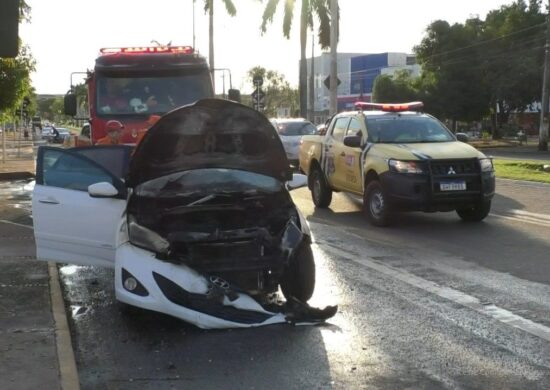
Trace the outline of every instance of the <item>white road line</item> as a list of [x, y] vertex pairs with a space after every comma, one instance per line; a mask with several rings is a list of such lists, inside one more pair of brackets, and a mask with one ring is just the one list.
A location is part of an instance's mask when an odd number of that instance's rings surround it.
[[4, 223], [13, 225], [27, 228], [33, 230], [33, 226], [31, 226], [14, 222], [6, 220], [0, 220], [0, 223]]
[[[488, 316], [508, 325], [522, 330], [545, 340], [550, 341], [550, 327], [537, 323], [492, 304], [485, 305], [477, 298], [462, 292], [458, 290], [443, 286], [431, 281], [421, 278], [406, 271], [382, 264], [374, 260], [365, 258], [359, 258], [353, 256], [348, 258], [359, 264], [423, 290], [454, 302]], [[342, 256], [343, 252], [323, 243], [315, 242], [323, 250], [337, 256]], [[349, 234], [356, 235], [348, 232]]]
[[512, 209], [512, 210], [503, 211], [502, 213], [490, 213], [490, 216], [520, 222], [528, 223], [540, 226], [550, 227], [550, 215], [533, 213], [520, 210], [516, 210]]

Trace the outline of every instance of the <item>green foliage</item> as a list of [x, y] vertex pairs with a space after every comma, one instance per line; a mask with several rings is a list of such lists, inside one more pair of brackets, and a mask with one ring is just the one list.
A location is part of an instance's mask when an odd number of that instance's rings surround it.
[[380, 75], [375, 80], [373, 88], [373, 102], [405, 102], [419, 100], [419, 92], [415, 83], [415, 79], [411, 77], [411, 73], [406, 70], [402, 70], [395, 73], [393, 77], [389, 75]]
[[497, 159], [492, 161], [495, 168], [496, 177], [520, 180], [524, 180], [540, 182], [550, 183], [550, 173], [544, 171], [543, 166], [550, 163], [550, 162], [540, 161], [505, 160]]
[[[314, 18], [316, 17], [318, 21], [318, 37], [319, 43], [324, 50], [330, 46], [330, 29], [331, 17], [330, 13], [329, 0], [302, 0], [300, 10], [300, 57], [299, 80], [300, 111], [302, 116], [305, 116], [307, 111], [307, 79], [306, 56], [307, 36], [308, 29], [314, 30]], [[283, 30], [283, 35], [289, 40], [294, 11], [297, 1], [295, 0], [284, 0]], [[262, 33], [265, 33], [268, 24], [272, 22], [280, 0], [268, 0], [262, 16], [262, 22], [260, 28]]]
[[450, 25], [447, 21], [438, 20], [428, 26], [425, 37], [415, 50], [423, 71], [422, 77], [417, 83], [420, 95], [424, 95], [427, 110], [444, 118], [467, 121], [478, 120], [490, 113], [492, 107], [499, 103], [501, 111], [499, 123], [503, 122], [512, 110], [523, 110], [531, 103], [540, 99], [545, 30], [545, 15], [540, 0], [530, 0], [528, 4], [523, 0], [517, 0], [511, 4], [490, 12], [484, 21], [477, 18], [468, 19], [465, 23]]
[[[8, 59], [0, 58], [0, 119], [4, 120], [12, 117], [17, 108], [20, 107], [22, 99], [26, 96], [32, 97], [31, 104], [28, 108], [29, 112], [33, 114], [35, 105], [32, 102], [34, 99], [34, 90], [31, 85], [30, 75], [35, 69], [36, 63], [31, 54], [29, 47], [21, 44], [19, 54], [16, 58]], [[25, 0], [20, 0], [19, 7], [20, 7], [19, 22], [30, 22], [30, 7]]]
[[[226, 8], [227, 13], [231, 16], [235, 16], [237, 12], [236, 8], [232, 0], [223, 0], [223, 2]], [[204, 9], [205, 13], [207, 13], [213, 5], [213, 0], [204, 0]]]
[[[265, 94], [265, 105], [264, 114], [268, 117], [275, 117], [277, 114], [277, 109], [281, 107], [290, 107], [290, 112], [296, 112], [299, 108], [299, 97], [297, 89], [290, 87], [290, 85], [283, 75], [275, 71], [269, 70], [259, 66], [255, 66], [246, 73], [251, 84], [253, 79], [256, 76], [261, 76], [264, 80], [262, 89]], [[252, 102], [250, 102], [250, 106], [252, 106]]]
[[35, 68], [35, 62], [27, 46], [23, 46], [20, 50], [19, 54], [16, 58], [10, 59], [0, 59], [0, 111], [4, 116], [8, 116], [18, 108], [22, 100], [25, 95], [31, 95], [33, 91], [31, 85], [30, 74]]

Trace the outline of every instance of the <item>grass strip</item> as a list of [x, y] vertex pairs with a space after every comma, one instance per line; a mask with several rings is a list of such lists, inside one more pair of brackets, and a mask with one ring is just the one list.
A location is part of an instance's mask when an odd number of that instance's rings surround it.
[[513, 160], [501, 159], [494, 159], [493, 162], [495, 168], [496, 176], [499, 178], [504, 178], [518, 180], [534, 181], [537, 182], [550, 183], [550, 172], [543, 171], [543, 165], [550, 165], [550, 161]]

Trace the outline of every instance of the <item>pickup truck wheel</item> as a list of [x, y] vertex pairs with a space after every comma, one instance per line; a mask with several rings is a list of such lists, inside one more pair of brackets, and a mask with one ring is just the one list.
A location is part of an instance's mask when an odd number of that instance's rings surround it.
[[315, 285], [315, 266], [313, 254], [309, 243], [302, 243], [294, 256], [290, 259], [289, 263], [284, 272], [280, 283], [283, 294], [288, 301], [291, 296], [303, 302], [307, 302], [313, 294]]
[[314, 203], [316, 207], [322, 208], [326, 208], [330, 205], [332, 198], [332, 191], [327, 185], [325, 181], [322, 173], [319, 168], [315, 168], [311, 175], [311, 188], [312, 198]]
[[489, 214], [491, 206], [491, 202], [490, 201], [486, 202], [480, 202], [473, 206], [468, 208], [458, 209], [456, 211], [460, 218], [465, 221], [470, 222], [478, 222], [483, 220]]
[[381, 227], [390, 225], [390, 213], [388, 201], [380, 183], [377, 181], [371, 181], [365, 189], [363, 200], [363, 210], [365, 215], [371, 224]]

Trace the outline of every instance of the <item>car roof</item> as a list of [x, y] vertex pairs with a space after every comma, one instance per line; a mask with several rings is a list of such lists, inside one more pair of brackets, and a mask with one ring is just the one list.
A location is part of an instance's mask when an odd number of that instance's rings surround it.
[[293, 122], [309, 122], [307, 119], [303, 118], [272, 118], [271, 121], [274, 121], [278, 123]]

